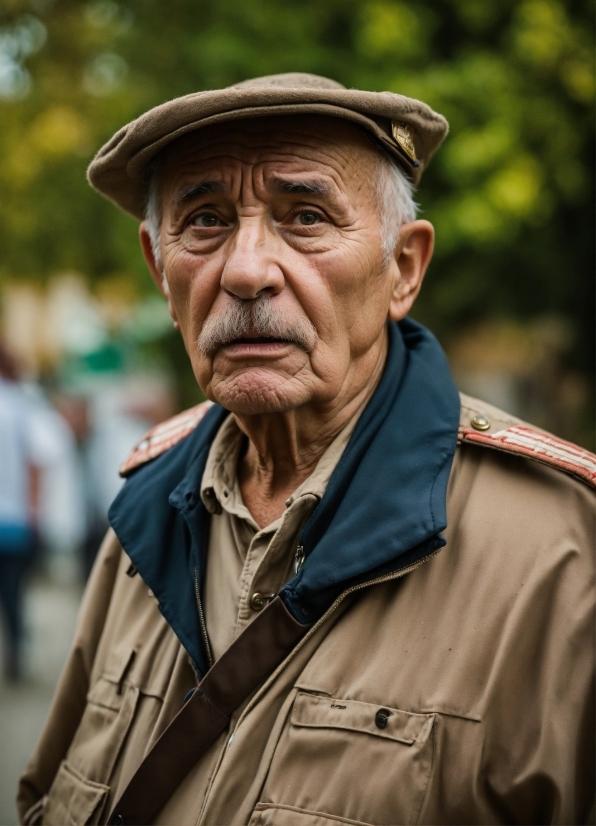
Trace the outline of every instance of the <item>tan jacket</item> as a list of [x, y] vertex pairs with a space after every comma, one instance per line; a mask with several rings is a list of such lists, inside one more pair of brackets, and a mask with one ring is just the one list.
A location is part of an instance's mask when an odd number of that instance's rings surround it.
[[[549, 463], [575, 462], [552, 446], [541, 452], [514, 419], [480, 402], [463, 400], [461, 444], [456, 453], [449, 484], [447, 546], [409, 571], [393, 574], [343, 595], [234, 717], [231, 724], [181, 784], [156, 821], [171, 824], [249, 824], [253, 826], [331, 826], [338, 823], [389, 824], [584, 823], [593, 818], [594, 740], [594, 489]], [[40, 741], [20, 784], [18, 806], [23, 823], [71, 824], [102, 823], [148, 749], [179, 710], [186, 692], [197, 683], [187, 656], [139, 575], [130, 575], [128, 559], [111, 533], [104, 543], [83, 602], [73, 646]], [[492, 427], [485, 434], [468, 427], [475, 415], [486, 415]], [[578, 451], [575, 469], [590, 465], [589, 454]]]

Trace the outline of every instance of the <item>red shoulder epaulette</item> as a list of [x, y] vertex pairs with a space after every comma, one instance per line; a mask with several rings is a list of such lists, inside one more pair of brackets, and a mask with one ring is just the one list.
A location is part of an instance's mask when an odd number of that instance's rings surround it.
[[[505, 452], [532, 458], [545, 464], [555, 467], [596, 487], [596, 455], [571, 443], [524, 425], [515, 425], [494, 433], [481, 432], [460, 423], [458, 438], [460, 442], [474, 443]], [[213, 403], [205, 401], [157, 425], [149, 431], [130, 453], [119, 469], [120, 475], [125, 477], [134, 469], [162, 454], [190, 434], [200, 422]]]
[[191, 433], [199, 423], [213, 403], [209, 401], [205, 401], [153, 427], [141, 440], [130, 453], [119, 469], [120, 475], [124, 477], [137, 467], [157, 457], [172, 447]]
[[561, 470], [578, 478], [596, 488], [596, 455], [573, 444], [548, 434], [523, 425], [515, 425], [494, 433], [479, 432], [475, 429], [460, 424], [459, 441], [474, 443], [509, 453], [528, 457]]

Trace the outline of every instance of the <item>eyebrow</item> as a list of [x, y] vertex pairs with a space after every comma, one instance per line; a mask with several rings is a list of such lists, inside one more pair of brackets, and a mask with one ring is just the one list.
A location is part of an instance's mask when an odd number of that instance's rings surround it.
[[[296, 181], [279, 178], [274, 178], [267, 188], [275, 192], [289, 194], [324, 196], [331, 192], [331, 188], [326, 184], [318, 180]], [[172, 197], [175, 207], [179, 207], [191, 201], [196, 197], [207, 194], [218, 194], [223, 192], [228, 188], [222, 181], [204, 181], [203, 182], [191, 184], [176, 191]]]
[[204, 182], [192, 184], [182, 188], [175, 192], [173, 196], [174, 205], [179, 206], [184, 204], [198, 196], [208, 194], [221, 193], [226, 189], [225, 185], [220, 181], [204, 181]]
[[294, 194], [317, 195], [328, 195], [331, 191], [329, 186], [323, 182], [314, 180], [308, 181], [295, 181], [278, 178], [274, 178], [271, 182], [268, 188], [275, 192]]

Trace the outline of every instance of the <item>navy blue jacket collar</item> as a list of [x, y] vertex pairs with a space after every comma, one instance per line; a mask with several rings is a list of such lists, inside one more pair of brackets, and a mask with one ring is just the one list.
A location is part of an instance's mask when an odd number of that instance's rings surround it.
[[[331, 477], [324, 496], [304, 528], [300, 540], [307, 556], [301, 569], [279, 593], [296, 620], [309, 623], [319, 618], [343, 589], [412, 563], [445, 543], [440, 533], [446, 526], [446, 488], [457, 440], [460, 405], [444, 354], [435, 338], [424, 328], [407, 318], [398, 325], [389, 324], [389, 350], [384, 373]], [[206, 653], [202, 646], [194, 584], [203, 585], [210, 517], [200, 498], [200, 486], [209, 448], [228, 411], [215, 404], [192, 434], [161, 456], [132, 473], [109, 510], [109, 520], [128, 556], [159, 601], [160, 609], [202, 674], [207, 670]]]

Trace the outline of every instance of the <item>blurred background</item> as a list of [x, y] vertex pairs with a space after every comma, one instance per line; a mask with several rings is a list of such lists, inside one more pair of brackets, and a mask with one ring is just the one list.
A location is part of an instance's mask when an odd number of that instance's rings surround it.
[[[250, 1], [160, 0], [0, 0], [0, 337], [10, 365], [0, 381], [0, 427], [3, 441], [26, 420], [25, 448], [10, 462], [22, 464], [22, 493], [36, 526], [33, 536], [0, 556], [0, 579], [15, 584], [4, 603], [4, 681], [0, 686], [0, 824], [14, 823], [13, 786], [39, 731], [68, 644], [81, 589], [105, 526], [105, 512], [119, 485], [117, 466], [146, 428], [201, 399], [181, 345], [139, 254], [136, 223], [89, 189], [84, 172], [93, 154], [121, 125], [164, 99], [273, 72], [306, 71], [330, 76], [351, 87], [398, 92], [424, 100], [448, 118], [452, 132], [427, 171], [418, 195], [423, 215], [436, 225], [436, 254], [414, 314], [441, 338], [460, 388], [593, 450], [594, 374], [594, 8], [591, 0], [307, 0], [297, 3], [267, 0]], [[24, 599], [24, 626], [8, 621], [18, 593]]]

